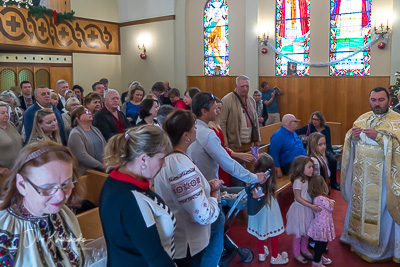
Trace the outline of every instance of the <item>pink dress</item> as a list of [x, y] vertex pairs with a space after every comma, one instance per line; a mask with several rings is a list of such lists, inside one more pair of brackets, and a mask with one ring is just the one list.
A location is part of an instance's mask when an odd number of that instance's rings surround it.
[[[313, 211], [309, 208], [299, 203], [295, 200], [293, 204], [290, 207], [287, 213], [287, 217], [286, 234], [295, 234], [298, 238], [302, 236], [307, 236], [308, 229], [311, 222], [314, 216]], [[293, 186], [293, 190], [301, 190], [301, 197], [305, 200], [311, 203], [312, 199], [308, 193], [308, 181], [303, 182], [302, 183], [300, 177], [294, 181]]]
[[333, 207], [330, 207], [328, 198], [323, 196], [317, 196], [314, 200], [314, 204], [320, 207], [322, 210], [321, 212], [315, 213], [315, 217], [312, 221], [309, 228], [308, 232], [308, 236], [312, 238], [317, 241], [322, 241], [326, 242], [334, 240], [335, 236], [335, 232], [334, 227], [332, 215]]

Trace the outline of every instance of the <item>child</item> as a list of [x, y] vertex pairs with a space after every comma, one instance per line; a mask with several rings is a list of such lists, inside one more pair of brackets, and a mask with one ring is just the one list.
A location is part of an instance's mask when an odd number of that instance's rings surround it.
[[269, 169], [272, 171], [267, 181], [263, 184], [261, 186], [266, 197], [266, 204], [256, 215], [252, 216], [249, 215], [248, 224], [248, 232], [258, 238], [259, 261], [265, 261], [265, 260], [269, 253], [267, 246], [264, 245], [264, 241], [271, 236], [271, 251], [272, 251], [270, 263], [273, 264], [286, 264], [289, 260], [286, 252], [278, 253], [278, 236], [284, 232], [284, 227], [280, 209], [277, 201], [275, 197], [275, 192], [277, 188], [276, 183], [276, 175], [273, 158], [266, 153], [261, 153], [256, 163], [254, 172], [265, 172]]
[[326, 156], [326, 138], [322, 133], [316, 132], [310, 135], [308, 139], [308, 155], [314, 163], [314, 175], [321, 175], [325, 180], [328, 186], [330, 186], [330, 178], [331, 174], [328, 163], [328, 160]]
[[313, 173], [313, 162], [308, 156], [300, 156], [295, 158], [291, 165], [290, 176], [293, 187], [295, 201], [290, 207], [287, 214], [287, 223], [286, 230], [287, 234], [293, 234], [293, 248], [294, 258], [303, 264], [307, 263], [307, 259], [313, 259], [313, 255], [307, 250], [307, 234], [309, 226], [313, 218], [313, 212], [321, 212], [320, 208], [312, 203], [310, 195], [308, 193], [308, 183], [309, 179]]
[[316, 213], [314, 218], [311, 223], [308, 231], [308, 235], [315, 240], [315, 251], [312, 266], [324, 266], [333, 262], [328, 258], [323, 257], [322, 254], [325, 251], [328, 241], [332, 241], [335, 237], [335, 233], [333, 221], [332, 217], [332, 213], [334, 206], [334, 201], [326, 197], [329, 191], [327, 184], [322, 176], [314, 176], [310, 179], [308, 187], [308, 191], [312, 199], [314, 204], [322, 208], [322, 211]]

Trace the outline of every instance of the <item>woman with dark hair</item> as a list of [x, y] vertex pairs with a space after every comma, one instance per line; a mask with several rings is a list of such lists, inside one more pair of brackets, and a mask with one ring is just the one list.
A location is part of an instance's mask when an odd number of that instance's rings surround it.
[[156, 118], [159, 108], [159, 103], [157, 100], [153, 99], [144, 99], [140, 105], [139, 112], [139, 117], [141, 120], [136, 125], [138, 126], [147, 124], [159, 126], [158, 122], [157, 122]]
[[71, 114], [72, 128], [71, 132], [69, 136], [68, 145], [78, 161], [80, 169], [80, 174], [83, 175], [87, 169], [96, 169], [101, 171], [105, 170], [103, 166], [103, 152], [106, 145], [106, 141], [99, 129], [98, 129], [92, 125], [93, 117], [92, 113], [85, 107], [82, 106], [75, 109]]
[[183, 99], [186, 105], [188, 106], [189, 110], [191, 110], [192, 104], [192, 100], [195, 95], [200, 92], [200, 89], [196, 87], [192, 87], [188, 89], [187, 89], [184, 94], [184, 99]]
[[72, 91], [75, 93], [76, 97], [79, 101], [81, 105], [85, 104], [83, 103], [84, 97], [84, 90], [82, 86], [78, 85], [74, 85], [72, 88]]
[[333, 150], [331, 143], [331, 134], [330, 129], [328, 125], [326, 125], [326, 121], [323, 113], [319, 111], [316, 111], [311, 114], [309, 123], [301, 128], [296, 130], [297, 135], [305, 135], [309, 136], [311, 133], [318, 132], [325, 136], [326, 144], [326, 157], [328, 158], [329, 168], [331, 173], [330, 182], [332, 188], [336, 190], [340, 190], [340, 186], [337, 182], [336, 175], [337, 165], [337, 161], [334, 155]]
[[150, 189], [150, 182], [165, 164], [164, 159], [167, 154], [171, 152], [172, 148], [170, 141], [166, 133], [159, 127], [151, 125], [145, 125], [131, 128], [124, 133], [117, 134], [110, 138], [106, 147], [104, 159], [106, 167], [114, 168], [105, 182], [103, 186], [100, 198], [100, 216], [107, 247], [107, 266], [130, 266], [175, 267], [173, 259], [175, 253], [174, 232], [176, 221], [170, 209], [160, 197]]
[[50, 140], [62, 144], [56, 116], [53, 110], [49, 108], [41, 109], [36, 112], [34, 118], [32, 132], [28, 143], [32, 143], [45, 140]]
[[200, 171], [186, 153], [187, 149], [196, 139], [195, 115], [189, 111], [183, 110], [176, 110], [168, 116], [163, 125], [165, 132], [169, 135], [174, 151], [165, 158], [165, 166], [155, 178], [155, 191], [161, 196], [172, 211], [177, 221], [175, 239], [176, 254], [175, 255], [175, 262], [178, 267], [185, 266], [200, 266], [203, 256], [203, 251], [208, 244], [210, 239], [210, 235], [211, 223], [215, 222], [218, 217], [220, 211], [218, 205], [218, 191], [222, 185], [221, 180], [215, 179], [208, 182]]
[[124, 102], [122, 106], [122, 111], [127, 118], [131, 125], [131, 126], [135, 126], [139, 115], [139, 111], [140, 105], [143, 99], [145, 92], [142, 86], [135, 84], [129, 86], [129, 88], [127, 97], [128, 101]]
[[77, 207], [80, 201], [79, 196], [83, 192], [78, 182], [78, 174], [73, 156], [67, 148], [51, 141], [43, 141], [28, 145], [21, 151], [15, 162], [14, 166], [9, 174], [6, 186], [1, 198], [0, 211], [0, 231], [2, 235], [2, 240], [8, 240], [2, 243], [2, 253], [0, 261], [8, 266], [84, 266], [84, 246], [82, 240], [82, 235], [77, 218], [68, 207]]

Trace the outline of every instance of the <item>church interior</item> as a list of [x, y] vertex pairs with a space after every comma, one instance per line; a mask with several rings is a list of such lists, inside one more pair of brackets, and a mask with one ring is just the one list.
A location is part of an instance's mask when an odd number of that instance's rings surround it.
[[[178, 88], [182, 95], [189, 87], [197, 87], [203, 92], [211, 92], [220, 99], [233, 90], [236, 77], [243, 74], [250, 78], [250, 95], [266, 80], [271, 88], [278, 87], [285, 93], [277, 98], [281, 116], [292, 113], [300, 120], [299, 127], [306, 126], [313, 111], [321, 111], [328, 122], [339, 125], [335, 130], [335, 145], [342, 145], [347, 131], [352, 128], [353, 122], [362, 114], [371, 110], [368, 99], [371, 88], [382, 87], [389, 89], [392, 107], [396, 104], [400, 76], [400, 0], [233, 0], [219, 1], [197, 0], [63, 0], [1, 0], [0, 11], [0, 91], [7, 90], [25, 80], [31, 81], [33, 89], [42, 84], [54, 89], [58, 80], [66, 80], [70, 86], [77, 84], [83, 87], [85, 95], [92, 91], [92, 84], [103, 78], [108, 78], [110, 88], [116, 89], [120, 94], [126, 92], [131, 81], [139, 81], [147, 95], [155, 82], [168, 81], [171, 88]], [[339, 241], [343, 227], [347, 206], [339, 191], [332, 190], [330, 197], [336, 201], [334, 216], [336, 239], [328, 245], [329, 251], [327, 255], [334, 259], [332, 266], [372, 266]], [[241, 247], [249, 247], [254, 251], [255, 259], [250, 263], [243, 263], [237, 255], [228, 266], [249, 266], [270, 265], [258, 261], [256, 239], [247, 233], [247, 219], [245, 213], [241, 212], [229, 231], [231, 238]], [[214, 37], [205, 24], [210, 20], [207, 9], [209, 2], [224, 2], [227, 6], [224, 14], [212, 14], [214, 26], [221, 26]], [[281, 191], [277, 197], [285, 223], [287, 212], [294, 196], [290, 186]], [[89, 235], [102, 236], [97, 212], [83, 219]], [[95, 181], [99, 174], [95, 171], [84, 176], [93, 191], [89, 197], [96, 205], [101, 188]], [[291, 254], [291, 238], [284, 233], [280, 238], [280, 250], [284, 250]], [[289, 256], [289, 263], [285, 266], [304, 266]], [[379, 266], [397, 266], [398, 262], [378, 263]], [[43, 9], [32, 6], [32, 2], [41, 5]], [[340, 182], [340, 169], [338, 169], [338, 182]]]

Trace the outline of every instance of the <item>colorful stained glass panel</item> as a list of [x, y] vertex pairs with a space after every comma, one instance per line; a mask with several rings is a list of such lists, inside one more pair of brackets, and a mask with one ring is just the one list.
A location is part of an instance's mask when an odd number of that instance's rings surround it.
[[[343, 59], [349, 56], [354, 52], [364, 47], [371, 39], [371, 10], [372, 0], [330, 0], [330, 28], [330, 61]], [[370, 46], [365, 50], [339, 63], [330, 65], [330, 76], [370, 76]]]
[[229, 75], [229, 37], [228, 24], [229, 20], [228, 13], [228, 6], [225, 0], [211, 0], [207, 2], [204, 11], [203, 21], [204, 31], [204, 75], [209, 76], [217, 75], [224, 76]]
[[[282, 54], [286, 55], [288, 58], [278, 54], [276, 54], [276, 76], [284, 76], [291, 75], [304, 76], [309, 75], [309, 66], [304, 64], [296, 64], [296, 62], [309, 62], [310, 58], [309, 54], [310, 50], [310, 0], [277, 0], [276, 5], [276, 47], [281, 50]], [[295, 69], [292, 69], [287, 66], [295, 66]]]

